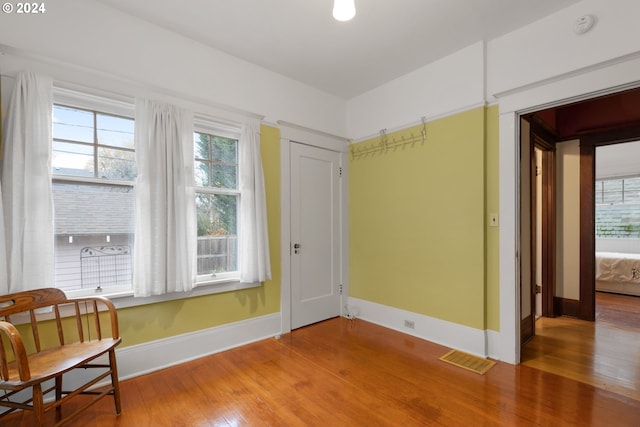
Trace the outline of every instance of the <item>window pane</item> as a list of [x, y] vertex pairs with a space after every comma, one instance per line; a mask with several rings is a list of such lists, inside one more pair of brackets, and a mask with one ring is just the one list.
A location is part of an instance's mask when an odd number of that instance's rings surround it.
[[609, 204], [622, 203], [622, 180], [604, 180], [603, 183], [603, 202]]
[[198, 275], [231, 271], [237, 271], [237, 217], [238, 195], [228, 195], [196, 193], [198, 244]]
[[54, 141], [52, 145], [53, 146], [52, 157], [52, 174], [90, 177], [94, 177], [93, 147], [89, 145], [69, 143], [64, 142]]
[[237, 141], [233, 139], [214, 136], [212, 139], [212, 160], [220, 162], [233, 164], [237, 164]]
[[98, 159], [99, 177], [110, 179], [133, 181], [136, 177], [135, 158], [134, 152], [122, 150], [114, 148], [104, 148], [100, 147], [98, 150]]
[[212, 167], [213, 170], [211, 174], [210, 180], [211, 180], [209, 185], [213, 187], [225, 189], [237, 189], [237, 165], [231, 165], [213, 164]]
[[84, 142], [93, 142], [94, 138], [94, 125], [92, 112], [54, 105], [53, 110], [53, 138]]
[[602, 192], [603, 186], [603, 182], [601, 181], [596, 181], [595, 186], [595, 204], [599, 204], [603, 203], [603, 190]]
[[133, 239], [134, 235], [134, 197], [133, 188], [129, 186], [118, 187], [110, 186], [67, 184], [53, 183], [53, 194], [55, 213], [54, 223], [55, 237], [55, 286], [64, 290], [75, 290], [101, 287], [105, 288], [131, 284]]
[[96, 118], [97, 126], [97, 136], [98, 144], [107, 145], [123, 148], [134, 149], [134, 120], [120, 117], [102, 114], [97, 114]]
[[194, 173], [196, 186], [205, 187], [210, 186], [209, 178], [211, 174], [210, 169], [210, 163], [202, 161], [196, 160], [195, 163]]
[[636, 177], [634, 178], [624, 179], [625, 203], [640, 203], [640, 177]]
[[210, 156], [209, 135], [201, 133], [195, 132], [194, 135], [194, 153], [196, 159], [210, 160]]

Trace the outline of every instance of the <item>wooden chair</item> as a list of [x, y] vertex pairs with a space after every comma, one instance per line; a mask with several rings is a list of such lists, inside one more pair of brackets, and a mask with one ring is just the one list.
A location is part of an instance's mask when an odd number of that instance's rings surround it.
[[[68, 299], [62, 291], [54, 288], [46, 288], [0, 296], [0, 332], [0, 407], [8, 408], [0, 418], [16, 410], [33, 410], [37, 426], [45, 426], [45, 412], [55, 408], [55, 426], [61, 425], [106, 395], [113, 395], [117, 415], [121, 410], [115, 348], [121, 341], [119, 334], [117, 313], [113, 304], [107, 298], [95, 297]], [[63, 375], [74, 369], [101, 368], [97, 375], [89, 379], [82, 377], [82, 385], [68, 391], [63, 390]], [[62, 404], [80, 394], [91, 394], [95, 396], [67, 417], [62, 417]], [[90, 388], [110, 375], [110, 386], [96, 390]], [[106, 354], [104, 363], [94, 360]], [[52, 402], [47, 395], [54, 391]], [[24, 390], [32, 390], [26, 397]]]

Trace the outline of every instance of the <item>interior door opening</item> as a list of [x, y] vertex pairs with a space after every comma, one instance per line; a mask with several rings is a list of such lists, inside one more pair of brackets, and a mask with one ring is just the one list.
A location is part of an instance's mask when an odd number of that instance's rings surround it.
[[521, 344], [525, 343], [535, 335], [535, 321], [542, 316], [554, 317], [556, 237], [556, 186], [555, 141], [552, 135], [526, 118], [522, 120], [521, 157], [521, 245], [522, 249], [521, 278]]
[[341, 245], [341, 223], [340, 184], [341, 153], [300, 143], [291, 143], [291, 254], [291, 330], [340, 315], [341, 297], [340, 279], [341, 275], [340, 249]]

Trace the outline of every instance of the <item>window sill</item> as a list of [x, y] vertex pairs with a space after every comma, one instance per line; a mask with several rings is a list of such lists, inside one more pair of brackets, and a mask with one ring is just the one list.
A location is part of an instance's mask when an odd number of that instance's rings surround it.
[[[95, 293], [92, 295], [103, 296], [111, 300], [117, 309], [139, 306], [149, 304], [189, 298], [239, 290], [252, 288], [261, 286], [261, 282], [249, 283], [242, 283], [235, 279], [223, 279], [199, 282], [195, 285], [194, 289], [188, 292], [177, 292], [146, 297], [133, 297], [133, 291], [120, 292], [108, 294], [109, 293]], [[73, 294], [68, 296], [72, 298]]]
[[[71, 295], [67, 294], [67, 298], [94, 296], [102, 296], [112, 301], [117, 309], [139, 306], [156, 303], [189, 298], [214, 294], [258, 287], [263, 284], [259, 282], [251, 283], [242, 283], [235, 279], [220, 279], [216, 281], [204, 282], [198, 283], [191, 292], [177, 292], [161, 295], [146, 297], [133, 297], [133, 291], [117, 292], [106, 294], [99, 292], [95, 292], [91, 294], [85, 293], [81, 295]], [[27, 314], [19, 314], [12, 317], [12, 323], [17, 325], [29, 323], [30, 320]], [[60, 310], [61, 317], [70, 317], [74, 315], [75, 311], [72, 305], [62, 306]], [[39, 312], [43, 320], [54, 318], [53, 313], [45, 310]]]

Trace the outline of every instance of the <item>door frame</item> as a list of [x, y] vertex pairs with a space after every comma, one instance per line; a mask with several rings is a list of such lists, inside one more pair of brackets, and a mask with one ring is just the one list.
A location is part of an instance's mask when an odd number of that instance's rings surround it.
[[[520, 345], [524, 346], [535, 334], [535, 268], [535, 226], [536, 215], [535, 172], [536, 166], [533, 133], [530, 120], [525, 117], [521, 117], [520, 156], [519, 166], [520, 174], [519, 179], [520, 197], [519, 201], [520, 209], [519, 223], [520, 227], [520, 258], [519, 275], [520, 297], [519, 305], [521, 314], [520, 325]], [[525, 302], [525, 297], [529, 298], [528, 308]], [[530, 313], [524, 316], [526, 312]]]
[[[520, 325], [520, 344], [524, 345], [535, 336], [535, 323], [537, 252], [537, 241], [536, 236], [538, 211], [537, 200], [537, 166], [535, 148], [542, 151], [542, 182], [540, 190], [542, 194], [541, 219], [541, 255], [542, 295], [542, 317], [554, 317], [555, 313], [554, 308], [556, 259], [556, 221], [555, 138], [536, 122], [523, 115], [522, 120], [527, 122], [527, 127], [521, 127], [521, 131], [528, 131], [528, 136], [521, 135], [520, 142], [522, 149], [528, 151], [529, 166], [528, 177], [523, 176], [522, 170], [519, 180], [527, 179], [529, 186], [529, 212], [521, 212], [529, 216], [529, 230], [521, 231], [528, 234], [529, 244], [528, 259], [525, 258], [526, 251], [521, 251], [522, 258], [521, 262], [529, 262], [529, 279], [530, 315], [522, 319]], [[520, 290], [520, 306], [522, 311], [523, 295], [524, 289]], [[527, 147], [522, 146], [522, 141], [527, 141]], [[520, 286], [524, 288], [521, 279]]]
[[625, 90], [639, 87], [638, 72], [640, 68], [640, 58], [634, 57], [626, 60], [599, 64], [581, 69], [577, 72], [563, 75], [493, 94], [499, 104], [499, 172], [500, 180], [499, 191], [500, 215], [501, 219], [499, 245], [500, 260], [499, 265], [500, 329], [496, 337], [490, 343], [490, 352], [504, 362], [516, 364], [520, 363], [520, 290], [518, 281], [520, 256], [520, 241], [517, 234], [519, 227], [518, 213], [519, 193], [519, 160], [520, 117], [534, 111], [557, 105], [565, 104]]
[[541, 262], [542, 270], [542, 317], [555, 317], [554, 301], [555, 295], [556, 263], [556, 174], [555, 139], [551, 134], [532, 122], [531, 127], [531, 137], [532, 145], [542, 151], [542, 224], [542, 258]]
[[640, 126], [634, 125], [586, 135], [580, 139], [580, 296], [578, 317], [584, 320], [595, 321], [595, 316], [595, 195], [595, 175], [596, 147], [640, 140]]
[[348, 250], [349, 246], [348, 219], [348, 155], [349, 139], [282, 121], [277, 121], [280, 129], [280, 205], [281, 209], [280, 218], [281, 290], [280, 301], [281, 323], [281, 334], [291, 332], [291, 232], [290, 228], [291, 220], [291, 160], [290, 151], [292, 143], [298, 143], [338, 152], [340, 153], [340, 161], [343, 172], [340, 187], [340, 281], [343, 285], [340, 308], [340, 314], [344, 316], [344, 308], [348, 293]]

